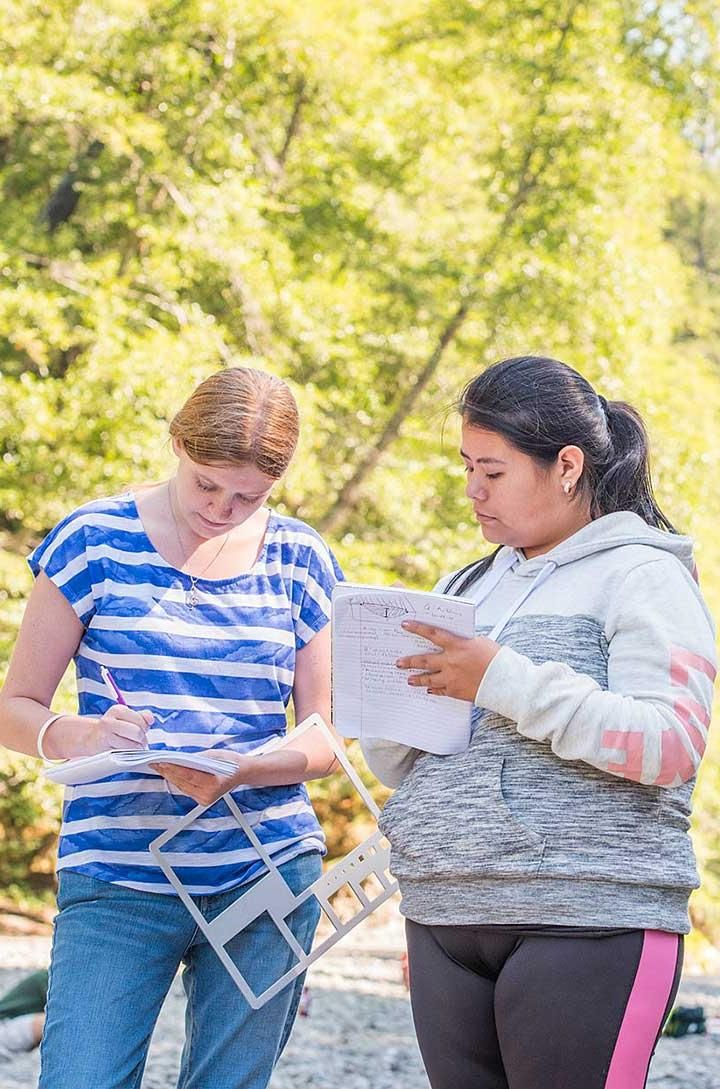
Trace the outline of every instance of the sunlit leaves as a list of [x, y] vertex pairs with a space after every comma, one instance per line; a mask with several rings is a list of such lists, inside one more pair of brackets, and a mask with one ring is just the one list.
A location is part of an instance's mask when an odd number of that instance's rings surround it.
[[[0, 528], [3, 545], [18, 554], [74, 504], [168, 472], [167, 420], [196, 382], [219, 365], [250, 360], [285, 376], [297, 391], [304, 419], [299, 455], [279, 494], [281, 508], [317, 523], [338, 507], [334, 542], [352, 578], [402, 579], [423, 587], [485, 548], [467, 511], [457, 459], [457, 421], [448, 413], [465, 381], [494, 358], [528, 350], [554, 354], [581, 369], [606, 396], [635, 400], [650, 422], [660, 497], [672, 519], [698, 536], [709, 596], [720, 603], [717, 497], [707, 482], [718, 478], [720, 209], [717, 199], [717, 10], [714, 1], [540, 0], [245, 0], [49, 0], [8, 0], [0, 52], [0, 177], [3, 205], [0, 281]], [[63, 185], [73, 207], [48, 230], [47, 206]], [[420, 377], [459, 306], [467, 309], [421, 386]], [[383, 442], [384, 452], [345, 502], [342, 490]]]

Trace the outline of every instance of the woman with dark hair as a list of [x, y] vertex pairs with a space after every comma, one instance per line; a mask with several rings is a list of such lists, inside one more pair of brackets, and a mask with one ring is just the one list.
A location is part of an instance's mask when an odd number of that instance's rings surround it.
[[623, 402], [606, 402], [578, 372], [550, 358], [522, 357], [500, 362], [469, 383], [460, 402], [467, 494], [486, 539], [499, 546], [492, 555], [440, 581], [437, 590], [471, 598], [477, 603], [476, 638], [465, 639], [413, 622], [404, 626], [432, 641], [434, 651], [399, 660], [398, 667], [413, 670], [407, 681], [439, 697], [475, 702], [472, 742], [465, 753], [441, 757], [381, 741], [364, 744], [370, 767], [395, 790], [380, 823], [392, 846], [392, 867], [401, 884], [407, 928], [413, 1010], [420, 1047], [434, 1089], [642, 1089], [656, 1041], [678, 986], [689, 893], [698, 882], [688, 831], [692, 786], [707, 737], [715, 666], [712, 622], [697, 586], [690, 540], [677, 534], [653, 498], [644, 425], [635, 410]]

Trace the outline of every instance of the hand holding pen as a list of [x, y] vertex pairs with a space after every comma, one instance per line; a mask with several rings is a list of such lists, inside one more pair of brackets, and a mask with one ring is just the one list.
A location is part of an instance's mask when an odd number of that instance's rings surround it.
[[43, 725], [38, 736], [38, 755], [47, 760], [63, 760], [92, 755], [110, 750], [147, 749], [147, 730], [154, 720], [150, 711], [136, 711], [130, 708], [111, 674], [105, 667], [101, 667], [101, 676], [115, 702], [101, 715], [78, 715], [61, 713], [50, 716]]
[[104, 683], [115, 701], [98, 720], [98, 746], [94, 751], [126, 749], [145, 749], [147, 745], [146, 735], [149, 727], [155, 719], [149, 711], [136, 711], [129, 707], [126, 700], [111, 673], [106, 667], [100, 666], [100, 672]]

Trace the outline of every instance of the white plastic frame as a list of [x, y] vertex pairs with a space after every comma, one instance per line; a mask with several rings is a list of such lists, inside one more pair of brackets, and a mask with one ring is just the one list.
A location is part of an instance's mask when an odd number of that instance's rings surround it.
[[[388, 873], [390, 850], [378, 829], [301, 893], [295, 894], [284, 880], [280, 871], [254, 831], [251, 824], [229, 793], [223, 796], [230, 811], [267, 867], [269, 872], [212, 921], [206, 920], [163, 854], [162, 849], [177, 835], [186, 829], [209, 807], [199, 805], [150, 843], [149, 850], [202, 932], [209, 941], [223, 965], [251, 1007], [258, 1010], [398, 890], [398, 884]], [[293, 966], [263, 991], [257, 995], [224, 948], [229, 941], [266, 911], [298, 960]], [[307, 954], [296, 940], [286, 921], [289, 915], [311, 897], [315, 897], [333, 927], [333, 932]], [[339, 763], [375, 819], [380, 811], [337, 740], [319, 715], [312, 715], [301, 723], [289, 736], [292, 741], [311, 729], [321, 730]], [[362, 906], [348, 920], [341, 921], [329, 901], [346, 884]], [[361, 883], [372, 876], [379, 882], [380, 891], [370, 897]]]

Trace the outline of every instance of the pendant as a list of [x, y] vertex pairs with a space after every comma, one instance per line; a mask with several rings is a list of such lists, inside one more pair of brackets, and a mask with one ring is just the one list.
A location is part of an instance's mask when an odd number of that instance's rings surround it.
[[198, 604], [198, 596], [195, 584], [192, 584], [191, 588], [185, 592], [185, 603], [188, 607], [193, 608]]

